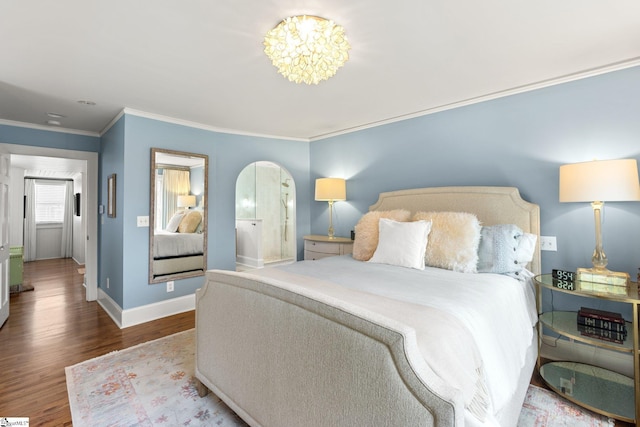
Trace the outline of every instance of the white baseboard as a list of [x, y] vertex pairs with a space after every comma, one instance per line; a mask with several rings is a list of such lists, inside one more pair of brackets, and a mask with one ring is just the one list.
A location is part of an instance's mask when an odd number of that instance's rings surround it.
[[129, 309], [124, 310], [110, 297], [102, 289], [98, 288], [98, 302], [117, 325], [121, 329], [155, 320], [195, 309], [195, 294], [188, 295]]
[[553, 360], [568, 361], [574, 361], [597, 366], [603, 367], [626, 376], [633, 378], [633, 356], [629, 354], [592, 346], [571, 340], [561, 339], [557, 339], [554, 337], [543, 335], [540, 353], [542, 357]]
[[253, 268], [262, 268], [264, 265], [264, 261], [262, 258], [258, 259], [259, 258], [254, 258], [242, 255], [237, 255], [236, 258], [236, 263], [241, 264], [241, 265]]

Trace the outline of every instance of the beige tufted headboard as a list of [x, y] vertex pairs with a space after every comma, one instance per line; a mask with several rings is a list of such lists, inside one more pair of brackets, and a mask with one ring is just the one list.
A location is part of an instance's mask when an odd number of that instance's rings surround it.
[[370, 207], [370, 211], [377, 210], [406, 209], [414, 213], [420, 211], [443, 211], [466, 212], [476, 214], [482, 225], [515, 224], [525, 232], [537, 235], [536, 252], [529, 268], [535, 274], [541, 274], [541, 263], [539, 243], [540, 229], [540, 210], [538, 205], [526, 201], [522, 199], [517, 188], [513, 187], [467, 186], [460, 187], [439, 187], [403, 190], [381, 193], [377, 202]]

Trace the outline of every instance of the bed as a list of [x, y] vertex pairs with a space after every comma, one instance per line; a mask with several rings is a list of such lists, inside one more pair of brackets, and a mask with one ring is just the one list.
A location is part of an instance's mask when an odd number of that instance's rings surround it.
[[151, 268], [152, 280], [168, 275], [196, 271], [203, 271], [204, 261], [204, 236], [200, 227], [202, 217], [200, 211], [192, 211], [186, 215], [182, 212], [178, 212], [169, 222], [166, 229], [158, 229], [154, 230], [152, 253], [153, 257]]
[[[196, 376], [201, 394], [210, 389], [251, 426], [332, 425], [515, 426], [537, 357], [535, 298], [529, 277], [540, 272], [540, 247], [535, 240], [528, 265], [519, 271], [523, 275], [466, 272], [428, 266], [423, 269], [372, 262], [387, 241], [381, 225], [378, 245], [370, 262], [358, 261], [349, 255], [242, 273], [208, 270], [204, 286], [196, 292]], [[508, 225], [528, 236], [539, 236], [539, 207], [523, 200], [515, 187], [439, 187], [382, 193], [368, 213], [375, 215], [402, 209], [410, 212], [413, 225], [401, 224], [402, 229], [427, 226], [417, 219], [421, 213], [472, 213], [482, 225], [482, 232]], [[356, 225], [356, 244], [366, 233]], [[437, 242], [435, 228], [428, 233]], [[437, 225], [435, 218], [428, 226]]]
[[203, 233], [187, 233], [171, 232], [164, 230], [156, 230], [154, 236], [153, 255], [153, 273], [154, 277], [203, 269], [204, 262], [203, 251]]

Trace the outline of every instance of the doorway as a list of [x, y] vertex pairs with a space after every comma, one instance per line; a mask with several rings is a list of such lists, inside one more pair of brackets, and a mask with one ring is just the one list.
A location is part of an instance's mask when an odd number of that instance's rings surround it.
[[294, 180], [289, 172], [276, 163], [265, 161], [259, 161], [249, 165], [239, 174], [236, 184], [236, 260], [239, 267], [259, 268], [264, 266], [291, 262], [295, 261], [296, 247], [296, 196]]
[[[86, 213], [86, 221], [84, 225], [86, 244], [84, 253], [85, 263], [85, 275], [86, 301], [92, 301], [97, 299], [97, 274], [98, 230], [97, 226], [98, 216], [97, 212], [98, 200], [98, 153], [30, 146], [0, 143], [0, 148], [5, 149], [10, 155], [38, 156], [76, 160], [81, 161], [84, 165], [81, 182], [83, 199], [81, 202], [83, 213]], [[9, 204], [15, 204], [16, 200], [12, 198]]]

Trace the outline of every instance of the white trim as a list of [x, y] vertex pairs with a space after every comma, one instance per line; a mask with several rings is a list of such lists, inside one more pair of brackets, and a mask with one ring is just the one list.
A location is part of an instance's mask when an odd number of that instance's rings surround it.
[[195, 293], [175, 298], [124, 310], [100, 288], [98, 289], [99, 295], [98, 302], [105, 310], [116, 324], [121, 329], [189, 311], [195, 310]]
[[[218, 127], [190, 121], [146, 112], [125, 107], [122, 113], [151, 119], [198, 129], [206, 130], [221, 133], [232, 134], [237, 135], [258, 137], [272, 139], [288, 140], [304, 142], [309, 142], [309, 138], [298, 138], [282, 136], [255, 133]], [[103, 133], [109, 128], [106, 128], [101, 132]]]
[[36, 124], [32, 123], [15, 121], [3, 119], [0, 119], [0, 125], [4, 125], [25, 128], [55, 132], [72, 134], [95, 137], [100, 137], [100, 134], [96, 132], [79, 130], [75, 129], [66, 128], [49, 126]]
[[632, 378], [634, 377], [633, 362], [632, 354], [615, 351], [597, 347], [570, 340], [543, 335], [542, 338], [542, 345], [540, 349], [540, 355], [545, 358], [552, 360], [569, 361], [574, 361], [606, 368]]
[[640, 65], [640, 58], [633, 58], [628, 60], [567, 75], [521, 86], [492, 93], [440, 106], [370, 123], [330, 133], [309, 137], [310, 142], [317, 141], [333, 137], [380, 126], [436, 113], [496, 99], [561, 84], [629, 68]]
[[101, 130], [99, 134], [101, 137], [125, 114], [125, 110], [123, 109]]
[[122, 310], [120, 306], [107, 294], [100, 288], [98, 288], [98, 295], [97, 302], [105, 311], [111, 318], [121, 330], [123, 328], [122, 323]]

